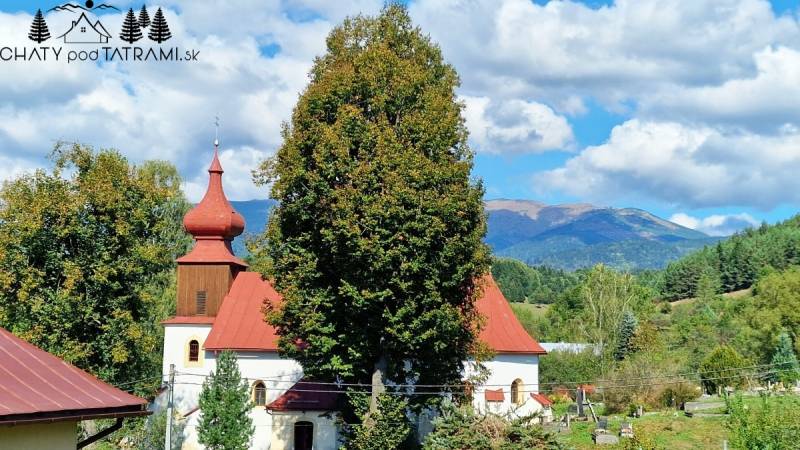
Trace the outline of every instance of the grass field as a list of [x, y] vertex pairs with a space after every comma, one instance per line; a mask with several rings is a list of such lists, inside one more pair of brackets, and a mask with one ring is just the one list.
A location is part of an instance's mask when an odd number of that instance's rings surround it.
[[[611, 433], [618, 435], [621, 422], [631, 422], [636, 435], [647, 437], [663, 449], [676, 450], [703, 449], [722, 449], [724, 440], [728, 439], [728, 432], [725, 426], [726, 417], [702, 417], [688, 418], [681, 412], [667, 412], [648, 413], [644, 417], [635, 419], [612, 416], [608, 418]], [[591, 433], [595, 426], [594, 422], [573, 422], [570, 430], [560, 434], [562, 441], [574, 450], [593, 449], [597, 448], [592, 441]], [[599, 447], [609, 449], [622, 448], [622, 445]]]

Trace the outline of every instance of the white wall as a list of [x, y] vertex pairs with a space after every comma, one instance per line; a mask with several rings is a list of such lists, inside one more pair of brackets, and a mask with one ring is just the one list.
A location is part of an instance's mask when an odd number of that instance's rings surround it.
[[287, 449], [294, 449], [294, 423], [301, 421], [307, 421], [314, 424], [314, 431], [313, 448], [316, 450], [336, 450], [338, 447], [338, 430], [334, 416], [325, 412], [319, 411], [307, 411], [277, 412], [272, 412], [273, 419], [272, 450]]
[[[492, 360], [483, 364], [491, 372], [484, 384], [475, 387], [473, 405], [479, 412], [490, 412], [503, 415], [520, 416], [525, 416], [535, 412], [541, 410], [541, 405], [530, 397], [530, 393], [539, 393], [539, 378], [538, 367], [539, 357], [535, 355], [499, 354]], [[518, 379], [523, 380], [520, 389], [524, 402], [520, 405], [513, 404], [511, 397], [511, 384]], [[503, 402], [487, 402], [485, 396], [485, 389], [493, 390], [502, 389], [504, 396]], [[467, 365], [467, 376], [471, 375], [474, 371]]]
[[[202, 351], [198, 363], [188, 363], [188, 341], [198, 339], [202, 349], [212, 325], [197, 325], [167, 324], [165, 328], [164, 355], [163, 368], [165, 376], [169, 373], [169, 364], [175, 364], [176, 374], [175, 378], [174, 407], [177, 412], [184, 415], [197, 408], [203, 381], [216, 367], [217, 352]], [[302, 367], [293, 360], [279, 358], [276, 352], [237, 352], [239, 369], [243, 378], [247, 378], [251, 387], [258, 380], [263, 381], [267, 389], [267, 405], [302, 378]], [[272, 417], [263, 406], [257, 406], [250, 412], [255, 429], [251, 450], [274, 450], [282, 448], [269, 445], [273, 435], [273, 426]], [[197, 442], [196, 430], [200, 413], [195, 412], [185, 418], [184, 441], [183, 449], [190, 450], [203, 448]], [[166, 395], [162, 394], [156, 401], [155, 410], [161, 410], [165, 405]]]
[[77, 443], [77, 422], [73, 421], [10, 426], [0, 426], [0, 449], [17, 450], [75, 450]]

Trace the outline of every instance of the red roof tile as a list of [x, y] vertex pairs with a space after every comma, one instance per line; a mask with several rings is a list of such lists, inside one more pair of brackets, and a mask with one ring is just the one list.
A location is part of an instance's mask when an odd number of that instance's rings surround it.
[[548, 407], [552, 405], [553, 403], [548, 397], [542, 394], [536, 393], [531, 393], [530, 396], [536, 401], [544, 407]]
[[491, 275], [486, 275], [483, 279], [483, 295], [477, 302], [478, 311], [486, 318], [484, 326], [480, 334], [480, 339], [498, 354], [535, 354], [542, 355], [547, 353], [536, 340], [529, 335], [519, 321]]
[[269, 300], [273, 305], [281, 303], [282, 298], [274, 289], [269, 282], [263, 280], [260, 274], [255, 272], [240, 272], [235, 278], [230, 290], [222, 304], [204, 346], [205, 350], [222, 350], [226, 349], [248, 351], [277, 351], [277, 345], [278, 337], [273, 327], [265, 322], [262, 310], [264, 301]]
[[339, 391], [335, 385], [310, 382], [301, 380], [265, 408], [270, 410], [283, 411], [328, 411], [337, 410], [341, 393], [332, 391]]
[[215, 320], [215, 317], [209, 316], [175, 316], [175, 317], [162, 321], [161, 324], [213, 324]]
[[134, 396], [103, 382], [87, 373], [48, 353], [18, 338], [5, 329], [0, 328], [0, 423], [27, 423], [73, 419], [84, 420], [95, 418], [131, 416], [147, 414], [146, 408], [147, 400]]
[[485, 389], [485, 397], [486, 401], [491, 402], [504, 402], [504, 394], [503, 389], [499, 389], [495, 390]]

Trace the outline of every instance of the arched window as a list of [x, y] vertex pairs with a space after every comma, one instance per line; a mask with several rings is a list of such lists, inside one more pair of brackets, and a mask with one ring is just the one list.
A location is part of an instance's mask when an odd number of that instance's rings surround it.
[[266, 403], [266, 388], [263, 382], [258, 381], [254, 384], [253, 391], [253, 397], [255, 405], [260, 406], [264, 406]]
[[195, 362], [199, 361], [199, 342], [196, 340], [191, 340], [189, 343], [189, 361], [191, 362]]
[[314, 431], [312, 422], [304, 421], [295, 422], [294, 429], [294, 450], [313, 450], [313, 437]]
[[511, 400], [513, 404], [520, 405], [524, 402], [524, 396], [522, 395], [521, 388], [523, 384], [522, 379], [517, 379], [512, 382], [511, 388]]

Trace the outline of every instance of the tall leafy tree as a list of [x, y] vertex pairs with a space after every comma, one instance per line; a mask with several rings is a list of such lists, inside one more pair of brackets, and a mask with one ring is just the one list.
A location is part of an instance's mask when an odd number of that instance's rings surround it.
[[28, 35], [29, 39], [37, 43], [41, 43], [49, 39], [51, 36], [47, 25], [40, 9], [38, 9], [34, 17], [29, 34]]
[[[481, 242], [486, 230], [480, 183], [470, 178], [474, 155], [468, 146], [462, 108], [455, 91], [459, 81], [454, 68], [444, 62], [439, 48], [412, 23], [405, 8], [391, 3], [376, 17], [354, 16], [335, 28], [327, 38], [327, 52], [316, 60], [311, 72], [311, 83], [301, 95], [290, 122], [283, 130], [284, 141], [275, 158], [265, 161], [256, 175], [259, 182], [273, 182], [271, 195], [280, 202], [271, 215], [266, 232], [270, 271], [285, 299], [281, 309], [268, 316], [280, 334], [280, 352], [300, 362], [311, 377], [369, 383], [375, 379], [374, 395], [380, 392], [381, 379], [432, 384], [458, 383], [464, 362], [477, 347], [475, 301], [480, 291], [479, 281], [489, 268], [488, 248]], [[425, 398], [413, 395], [412, 402]]]
[[122, 29], [120, 36], [122, 40], [131, 44], [143, 38], [139, 22], [134, 13], [132, 8], [130, 8], [123, 22]]
[[241, 378], [235, 353], [230, 351], [222, 351], [217, 360], [217, 370], [212, 372], [203, 385], [199, 400], [199, 405], [201, 413], [198, 429], [198, 441], [209, 450], [244, 450], [249, 449], [254, 429], [249, 413], [252, 408], [247, 382]]
[[792, 341], [788, 333], [784, 331], [778, 336], [778, 343], [773, 354], [771, 361], [772, 366], [771, 368], [774, 372], [771, 377], [773, 381], [782, 383], [785, 385], [795, 384], [800, 378], [800, 366], [792, 345]]
[[172, 287], [175, 256], [186, 252], [189, 241], [181, 227], [181, 219], [188, 206], [180, 189], [180, 179], [175, 168], [165, 162], [147, 162], [139, 166], [132, 165], [117, 152], [109, 150], [94, 152], [91, 148], [79, 145], [59, 145], [53, 153], [54, 169], [50, 172], [40, 170], [5, 183], [0, 191], [0, 325], [26, 340], [110, 382], [128, 382], [160, 374], [161, 321], [169, 314], [170, 301], [175, 302]]
[[744, 384], [746, 377], [747, 360], [743, 357], [733, 348], [727, 345], [720, 345], [710, 352], [700, 366], [699, 371], [701, 379], [703, 385], [709, 393], [719, 393], [725, 386], [739, 387]]
[[168, 40], [172, 37], [168, 24], [161, 8], [159, 8], [154, 16], [148, 35], [149, 39], [153, 40], [159, 44]]

